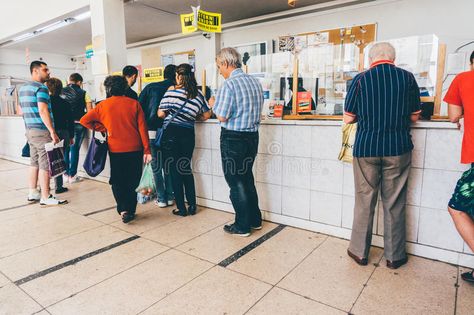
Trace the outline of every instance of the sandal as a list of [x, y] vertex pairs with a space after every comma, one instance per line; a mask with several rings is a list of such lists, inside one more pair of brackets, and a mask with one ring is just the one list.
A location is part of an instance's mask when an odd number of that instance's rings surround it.
[[187, 217], [187, 213], [186, 211], [182, 211], [177, 209], [174, 209], [172, 212], [172, 214], [179, 216], [185, 217], [186, 215]]
[[470, 271], [472, 272], [466, 272], [461, 274], [461, 277], [464, 281], [474, 283], [474, 270]]

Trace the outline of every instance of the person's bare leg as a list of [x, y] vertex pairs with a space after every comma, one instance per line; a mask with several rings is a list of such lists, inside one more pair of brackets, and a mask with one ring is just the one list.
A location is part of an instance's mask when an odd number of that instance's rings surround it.
[[49, 197], [50, 193], [50, 186], [49, 188], [50, 183], [50, 179], [48, 171], [43, 170], [39, 170], [39, 177], [41, 192], [41, 196], [43, 199], [47, 199]]
[[38, 174], [39, 170], [38, 167], [30, 166], [29, 175], [29, 179], [28, 186], [29, 184], [29, 189], [37, 189], [38, 179]]
[[449, 207], [448, 206], [448, 210], [452, 218], [457, 230], [463, 239], [468, 245], [474, 253], [474, 222], [472, 218], [468, 214], [464, 212], [455, 210]]

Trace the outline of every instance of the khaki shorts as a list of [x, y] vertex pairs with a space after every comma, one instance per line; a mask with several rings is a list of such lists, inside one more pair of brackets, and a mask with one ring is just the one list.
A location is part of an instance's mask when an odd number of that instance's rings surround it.
[[45, 148], [45, 144], [53, 141], [48, 130], [34, 129], [29, 129], [26, 131], [26, 135], [30, 149], [30, 165], [38, 168], [42, 170], [48, 171], [49, 167]]

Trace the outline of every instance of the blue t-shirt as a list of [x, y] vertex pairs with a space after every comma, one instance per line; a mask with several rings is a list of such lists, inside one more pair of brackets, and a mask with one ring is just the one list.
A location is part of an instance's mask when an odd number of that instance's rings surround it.
[[[40, 102], [48, 104], [48, 108], [50, 116], [52, 111], [51, 107], [51, 103], [48, 88], [44, 84], [34, 81], [32, 81], [25, 84], [20, 88], [19, 93], [19, 98], [20, 106], [22, 111], [26, 129], [40, 129], [47, 130], [47, 128], [40, 116], [39, 112], [38, 103]], [[53, 120], [51, 117], [51, 121]]]
[[[210, 110], [208, 106], [207, 102], [201, 91], [198, 91], [198, 94], [196, 98], [188, 100], [187, 103], [181, 111], [173, 120], [171, 124], [180, 126], [181, 127], [194, 128], [194, 124], [196, 120], [196, 117]], [[173, 90], [168, 90], [163, 97], [160, 104], [159, 109], [163, 110], [168, 111], [168, 114], [164, 121], [171, 119], [172, 115], [177, 112], [186, 100], [186, 93], [184, 89], [177, 89]]]

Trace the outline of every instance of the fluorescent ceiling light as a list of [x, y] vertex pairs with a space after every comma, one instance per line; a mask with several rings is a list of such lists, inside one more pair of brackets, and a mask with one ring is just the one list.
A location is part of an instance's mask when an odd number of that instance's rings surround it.
[[38, 35], [47, 33], [58, 29], [70, 24], [72, 24], [78, 21], [84, 20], [91, 17], [91, 12], [87, 11], [76, 16], [72, 18], [66, 18], [62, 20], [57, 21], [28, 33], [22, 34], [18, 36], [4, 42], [0, 43], [0, 47], [8, 46], [17, 42], [29, 39]]
[[82, 13], [72, 18], [75, 20], [78, 21], [84, 20], [91, 17], [91, 12], [89, 11]]

